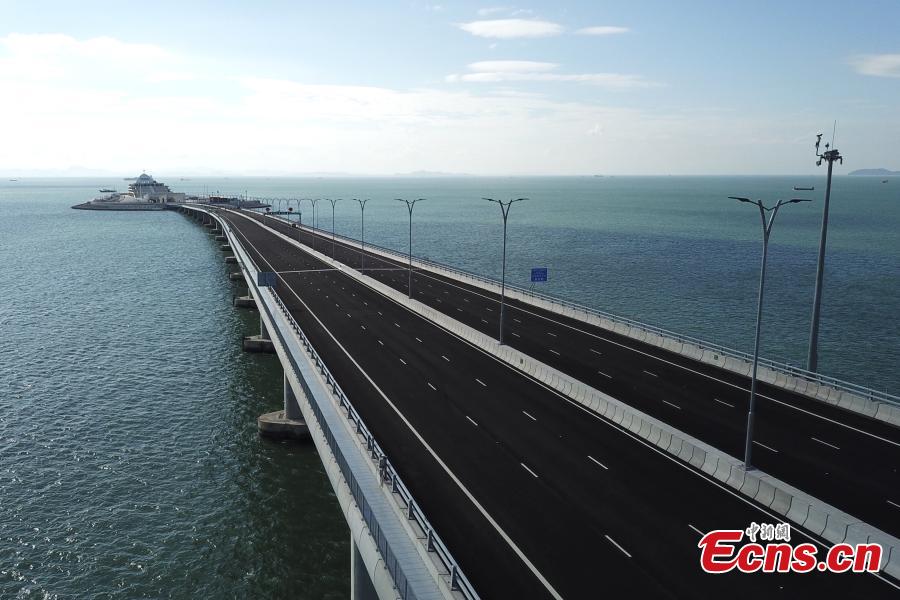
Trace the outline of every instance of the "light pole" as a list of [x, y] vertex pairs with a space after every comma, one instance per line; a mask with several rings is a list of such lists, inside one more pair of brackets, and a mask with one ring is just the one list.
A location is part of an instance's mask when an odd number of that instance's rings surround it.
[[408, 296], [411, 300], [412, 296], [411, 290], [412, 274], [411, 250], [412, 248], [412, 215], [415, 204], [420, 201], [424, 201], [426, 199], [420, 198], [413, 200], [397, 199], [395, 200], [405, 202], [407, 206], [409, 215], [409, 254]]
[[317, 204], [320, 199], [309, 199], [313, 207], [313, 212], [312, 225], [313, 231], [312, 235], [313, 241], [313, 249], [315, 250], [317, 235], [316, 231], [317, 229]]
[[364, 257], [365, 253], [364, 246], [364, 212], [365, 206], [369, 199], [359, 199], [355, 199], [359, 203], [361, 210], [361, 265], [360, 272], [364, 272]]
[[836, 148], [829, 149], [831, 144], [825, 143], [825, 152], [820, 154], [819, 150], [822, 134], [818, 134], [815, 147], [816, 148], [817, 166], [821, 165], [823, 160], [827, 162], [827, 182], [824, 203], [822, 224], [817, 266], [810, 334], [807, 364], [807, 371], [816, 372], [818, 367], [818, 335], [820, 315], [820, 309], [823, 280], [830, 197], [832, 180], [833, 163], [838, 160], [842, 165], [842, 157]]
[[335, 205], [341, 199], [326, 199], [331, 203], [332, 207], [332, 260], [335, 260]]
[[[779, 200], [774, 207], [765, 207], [761, 200], [752, 200], [741, 197], [728, 197], [739, 201], [753, 204], [758, 207], [761, 219], [763, 232], [763, 248], [759, 286], [753, 363], [752, 367], [751, 386], [747, 421], [745, 447], [745, 472], [753, 469], [751, 461], [753, 428], [754, 424], [758, 361], [759, 357], [760, 337], [767, 255], [769, 237], [779, 208], [785, 204], [811, 201], [807, 199]], [[767, 222], [766, 215], [768, 211], [770, 215]]]
[[500, 206], [503, 218], [503, 249], [501, 287], [500, 318], [499, 344], [503, 346], [503, 336], [505, 312], [505, 281], [506, 259], [507, 225], [509, 211], [512, 203], [527, 200], [526, 198], [511, 199], [505, 202], [500, 200], [489, 198], [482, 198], [485, 200], [496, 203]]

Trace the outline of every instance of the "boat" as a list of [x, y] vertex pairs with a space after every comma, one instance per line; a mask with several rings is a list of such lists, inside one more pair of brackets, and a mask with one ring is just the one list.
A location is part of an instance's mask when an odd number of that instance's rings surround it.
[[889, 180], [885, 179], [880, 182], [883, 184], [885, 184], [889, 182], [887, 181]]
[[142, 173], [139, 177], [127, 179], [134, 182], [130, 184], [127, 192], [121, 193], [107, 189], [101, 190], [105, 195], [95, 197], [91, 201], [71, 207], [76, 209], [91, 210], [117, 210], [121, 211], [140, 210], [164, 210], [168, 204], [177, 204], [185, 202], [186, 197], [184, 193], [172, 192], [168, 186], [155, 180], [152, 176]]
[[102, 193], [115, 193], [116, 191], [115, 189], [103, 188], [99, 190]]

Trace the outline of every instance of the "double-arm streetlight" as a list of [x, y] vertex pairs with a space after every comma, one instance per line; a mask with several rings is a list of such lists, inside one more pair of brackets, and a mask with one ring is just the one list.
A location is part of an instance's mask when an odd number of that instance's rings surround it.
[[498, 340], [500, 345], [503, 345], [504, 317], [505, 319], [505, 282], [506, 260], [507, 224], [509, 211], [512, 203], [527, 200], [527, 198], [512, 199], [505, 201], [489, 198], [483, 198], [483, 200], [496, 203], [500, 206], [503, 218], [503, 249], [501, 287], [500, 318], [500, 327]]
[[409, 253], [408, 286], [408, 296], [411, 300], [412, 296], [411, 286], [412, 280], [412, 264], [411, 260], [412, 238], [412, 217], [413, 209], [417, 201], [418, 202], [426, 199], [421, 198], [412, 200], [396, 199], [398, 201], [405, 202], [407, 206], [409, 215]]
[[779, 208], [786, 204], [811, 201], [807, 199], [801, 199], [779, 200], [773, 207], [766, 207], [761, 200], [752, 200], [742, 197], [728, 197], [737, 201], [753, 204], [758, 207], [761, 219], [763, 234], [763, 249], [761, 263], [755, 336], [754, 353], [752, 366], [751, 385], [746, 431], [744, 471], [748, 471], [753, 468], [751, 463], [753, 428], [754, 424], [758, 361], [759, 357], [761, 322], [763, 306], [764, 287], [769, 237]]
[[335, 204], [342, 199], [326, 199], [331, 203], [332, 209], [332, 259], [335, 260]]
[[313, 249], [315, 250], [317, 235], [316, 231], [317, 229], [317, 204], [320, 199], [314, 199], [310, 198], [309, 200], [312, 205], [313, 209], [312, 227], [313, 229], [312, 235], [313, 241]]
[[360, 272], [364, 272], [364, 258], [365, 254], [364, 243], [364, 212], [365, 206], [369, 199], [361, 199], [355, 198], [354, 200], [358, 202], [361, 209], [361, 265]]

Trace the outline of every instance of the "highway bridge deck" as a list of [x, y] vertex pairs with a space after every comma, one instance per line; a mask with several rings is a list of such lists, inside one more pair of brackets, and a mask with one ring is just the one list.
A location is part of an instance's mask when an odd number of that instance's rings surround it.
[[[750, 378], [523, 302], [508, 299], [506, 344], [687, 433], [731, 455], [743, 457]], [[900, 428], [763, 382], [759, 384], [753, 465], [893, 535], [900, 536]], [[499, 326], [499, 295], [424, 269], [414, 271], [413, 292], [415, 299], [485, 334], [496, 336]], [[366, 275], [405, 293], [407, 285], [406, 263], [367, 251], [365, 258]], [[361, 267], [361, 252], [337, 239], [334, 258], [356, 269]], [[315, 236], [306, 229], [300, 234], [303, 244], [317, 244], [320, 252], [331, 255], [333, 242], [327, 231]], [[252, 212], [252, 216], [296, 238], [299, 231], [282, 222]]]
[[[702, 532], [720, 528], [742, 529], [752, 522], [777, 522], [781, 519], [711, 479], [394, 302], [337, 269], [300, 250], [250, 218], [222, 212], [259, 266], [280, 273], [277, 291], [313, 343], [472, 582], [483, 598], [708, 597], [721, 594], [736, 597], [891, 597], [899, 589], [872, 575], [706, 575], [700, 570], [697, 544]], [[384, 270], [384, 278], [406, 279], [404, 271]], [[420, 273], [417, 283], [426, 289], [437, 281]], [[569, 352], [575, 344], [565, 340], [565, 346], [548, 346]]]

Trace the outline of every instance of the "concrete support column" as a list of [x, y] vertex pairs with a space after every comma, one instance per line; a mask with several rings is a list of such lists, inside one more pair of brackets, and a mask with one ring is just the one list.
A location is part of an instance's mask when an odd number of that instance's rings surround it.
[[300, 411], [298, 402], [286, 376], [283, 378], [284, 400], [284, 418], [292, 420], [302, 420], [302, 415]]
[[351, 592], [350, 596], [351, 600], [378, 600], [378, 595], [368, 573], [362, 557], [351, 532]]
[[271, 339], [268, 332], [263, 318], [260, 312], [260, 338], [265, 340], [269, 340]]

